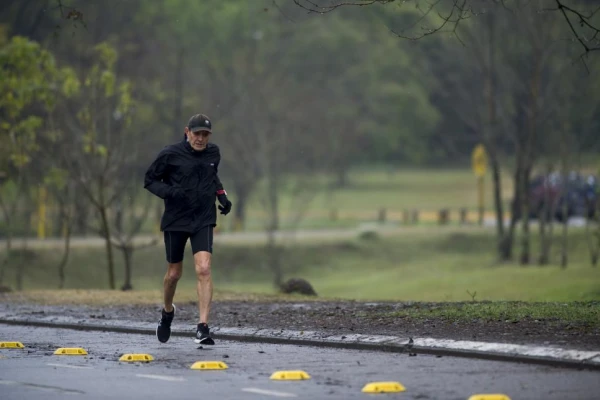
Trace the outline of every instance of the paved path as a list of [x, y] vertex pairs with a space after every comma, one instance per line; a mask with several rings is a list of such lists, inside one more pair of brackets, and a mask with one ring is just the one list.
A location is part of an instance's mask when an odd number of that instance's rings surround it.
[[[406, 227], [396, 226], [379, 226], [375, 224], [364, 224], [357, 228], [351, 229], [329, 229], [286, 231], [279, 231], [275, 233], [276, 240], [283, 241], [317, 242], [346, 240], [357, 237], [363, 231], [375, 231], [384, 237], [406, 233], [414, 234], [420, 232], [429, 232], [443, 230], [447, 232], [484, 231], [489, 230], [484, 227], [472, 226], [448, 226], [441, 228], [434, 226]], [[233, 233], [227, 232], [215, 234], [214, 242], [220, 244], [265, 244], [268, 236], [262, 231]], [[64, 247], [64, 240], [56, 238], [40, 239], [32, 239], [15, 238], [12, 243], [13, 248], [48, 249]], [[102, 237], [71, 237], [71, 248], [84, 247], [104, 247], [105, 243]], [[134, 243], [140, 245], [161, 244], [163, 239], [162, 235], [140, 235], [135, 238]], [[6, 245], [6, 240], [0, 239], [0, 252]]]
[[[213, 347], [199, 349], [189, 337], [174, 336], [167, 344], [160, 344], [153, 335], [2, 325], [0, 329], [0, 340], [20, 340], [26, 349], [0, 350], [0, 391], [4, 400], [36, 399], [105, 399], [120, 398], [135, 399], [174, 398], [181, 399], [229, 399], [242, 400], [284, 398], [313, 399], [368, 399], [373, 397], [360, 391], [367, 383], [381, 381], [399, 382], [406, 388], [406, 392], [377, 395], [387, 399], [468, 399], [472, 394], [489, 393], [504, 393], [512, 399], [551, 400], [584, 400], [597, 398], [600, 387], [600, 373], [514, 363], [425, 355], [411, 356], [407, 354], [387, 353], [375, 351], [322, 348], [307, 346], [242, 342], [221, 340]], [[277, 370], [304, 370], [311, 378], [303, 381], [276, 381], [269, 378]], [[214, 371], [191, 370], [191, 365], [198, 361], [222, 361], [229, 369]], [[148, 363], [119, 362], [120, 356], [126, 353], [148, 353], [155, 359]], [[58, 347], [82, 347], [88, 352], [88, 356], [61, 356], [52, 354]]]

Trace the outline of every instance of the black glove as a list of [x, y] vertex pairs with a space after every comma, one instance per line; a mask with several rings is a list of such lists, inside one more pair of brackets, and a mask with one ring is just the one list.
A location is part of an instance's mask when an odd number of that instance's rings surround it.
[[216, 197], [221, 205], [217, 206], [221, 212], [221, 214], [226, 215], [231, 211], [232, 205], [231, 201], [229, 201], [226, 194], [220, 194]]

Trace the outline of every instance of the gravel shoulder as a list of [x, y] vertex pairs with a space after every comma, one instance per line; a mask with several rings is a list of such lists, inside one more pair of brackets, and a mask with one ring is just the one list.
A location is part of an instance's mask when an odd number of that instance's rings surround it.
[[[433, 307], [423, 303], [334, 301], [275, 301], [236, 300], [232, 301], [215, 301], [212, 306], [210, 325], [214, 327], [234, 327], [317, 331], [329, 334], [359, 334], [403, 336], [416, 338], [421, 337], [545, 346], [582, 350], [600, 350], [600, 323], [570, 321], [558, 319], [542, 320], [523, 318], [519, 320], [496, 320], [477, 318], [471, 320], [457, 319], [434, 315], [426, 316], [426, 312], [415, 318], [402, 312], [408, 309]], [[160, 304], [122, 305], [47, 305], [31, 302], [12, 302], [0, 296], [0, 310], [3, 314], [29, 319], [68, 316], [84, 322], [100, 323], [107, 320], [125, 320], [135, 322], [157, 322], [160, 316]], [[193, 330], [198, 315], [196, 302], [177, 303], [178, 311], [174, 324], [181, 327], [187, 323]], [[593, 304], [593, 312], [597, 314], [597, 305]]]

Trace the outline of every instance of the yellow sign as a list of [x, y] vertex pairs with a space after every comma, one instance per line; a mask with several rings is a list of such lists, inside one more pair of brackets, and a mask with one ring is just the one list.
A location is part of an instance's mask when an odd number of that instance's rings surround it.
[[474, 148], [472, 155], [472, 165], [474, 173], [478, 177], [482, 177], [486, 174], [488, 159], [487, 154], [483, 145], [479, 144]]

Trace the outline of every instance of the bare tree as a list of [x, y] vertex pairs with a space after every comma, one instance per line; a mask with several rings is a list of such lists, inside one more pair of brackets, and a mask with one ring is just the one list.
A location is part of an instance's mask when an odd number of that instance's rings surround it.
[[[417, 40], [438, 33], [453, 33], [459, 40], [458, 27], [464, 21], [482, 16], [478, 0], [410, 0], [406, 1], [384, 0], [341, 1], [337, 0], [293, 0], [295, 4], [309, 13], [322, 14], [331, 12], [341, 7], [350, 6], [364, 7], [364, 6], [393, 4], [405, 9], [410, 6], [409, 12], [415, 12], [415, 18], [413, 22], [400, 30], [391, 30], [400, 37], [412, 40]], [[600, 6], [585, 5], [571, 6], [564, 0], [542, 0], [537, 3], [537, 12], [542, 13], [557, 13], [568, 27], [573, 37], [583, 49], [582, 57], [587, 55], [591, 52], [600, 50], [600, 25], [594, 18], [600, 10]], [[490, 2], [517, 13], [524, 2], [507, 0], [490, 0]], [[526, 7], [531, 6], [528, 1]]]
[[144, 224], [148, 219], [149, 214], [152, 209], [151, 204], [156, 200], [150, 196], [144, 196], [144, 201], [140, 207], [139, 201], [140, 197], [140, 191], [135, 184], [129, 184], [126, 188], [115, 202], [114, 213], [114, 234], [111, 238], [114, 247], [121, 251], [123, 257], [125, 273], [124, 278], [124, 282], [120, 289], [124, 291], [133, 289], [132, 277], [133, 275], [133, 260], [134, 252], [147, 247], [154, 246], [158, 243], [158, 238], [153, 238], [149, 242], [139, 244], [135, 243], [135, 238], [140, 232]]
[[93, 206], [99, 217], [99, 232], [105, 241], [109, 287], [115, 290], [115, 277], [110, 210], [129, 181], [128, 177], [132, 172], [136, 153], [132, 151], [132, 146], [135, 142], [135, 137], [129, 129], [132, 121], [133, 103], [131, 95], [131, 84], [127, 81], [118, 82], [114, 70], [117, 57], [116, 50], [102, 42], [93, 49], [98, 62], [90, 68], [83, 80], [82, 90], [71, 108], [79, 111], [64, 112], [66, 127], [69, 134], [63, 148], [63, 154], [65, 165], [72, 173], [75, 181], [84, 193], [85, 197]]

